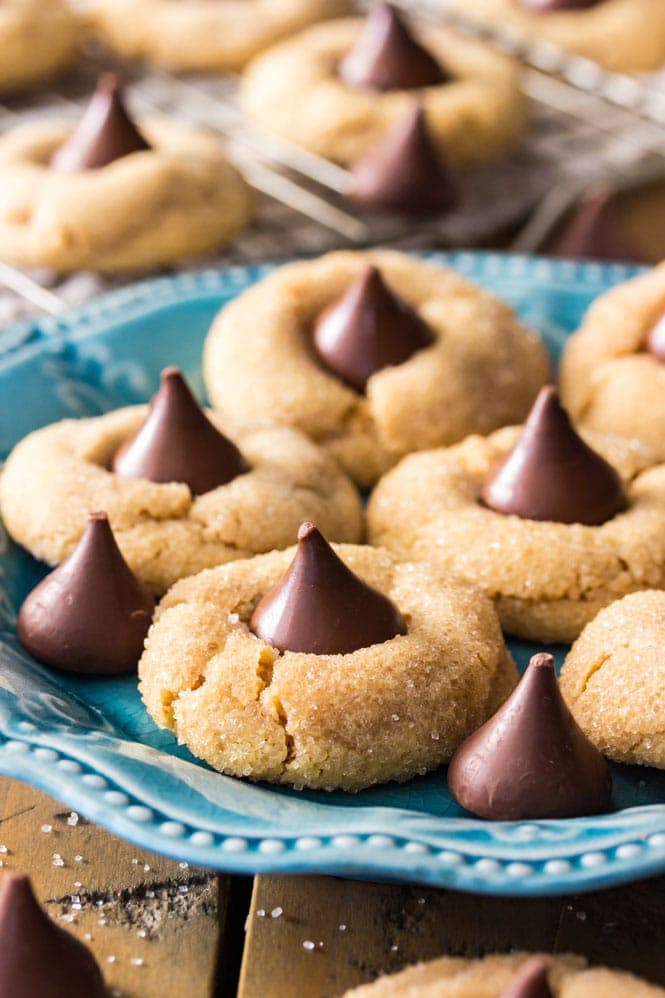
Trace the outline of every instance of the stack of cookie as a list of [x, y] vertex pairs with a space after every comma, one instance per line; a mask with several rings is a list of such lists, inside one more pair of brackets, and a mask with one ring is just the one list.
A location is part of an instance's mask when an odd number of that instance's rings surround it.
[[[657, 407], [647, 401], [662, 374], [659, 346], [665, 302], [662, 268], [611, 293], [595, 305], [564, 357], [562, 393], [581, 425], [574, 426], [554, 387], [546, 347], [506, 305], [449, 269], [392, 251], [342, 252], [280, 268], [228, 305], [209, 330], [202, 365], [213, 410], [201, 410], [178, 369], [166, 368], [152, 405], [44, 427], [17, 445], [0, 478], [1, 512], [12, 537], [55, 568], [26, 600], [18, 620], [21, 639], [36, 658], [55, 668], [104, 675], [139, 668], [142, 694], [151, 717], [221, 772], [301, 787], [358, 790], [377, 782], [408, 779], [451, 760], [449, 787], [466, 809], [490, 819], [561, 817], [609, 810], [612, 790], [604, 754], [617, 760], [664, 766], [656, 650], [665, 598], [665, 467], [655, 449]], [[574, 642], [559, 691], [551, 655], [536, 655], [520, 684], [501, 632], [539, 642]], [[644, 381], [645, 413], [618, 408], [612, 435], [602, 432], [609, 377]], [[524, 771], [519, 779], [505, 780], [517, 757]], [[370, 493], [365, 513], [358, 488]]]

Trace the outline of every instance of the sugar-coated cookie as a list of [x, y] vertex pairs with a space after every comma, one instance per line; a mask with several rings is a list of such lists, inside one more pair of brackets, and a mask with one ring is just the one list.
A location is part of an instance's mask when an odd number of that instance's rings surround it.
[[218, 139], [205, 131], [163, 121], [150, 121], [140, 126], [151, 147], [120, 157], [100, 168], [77, 171], [56, 170], [48, 162], [72, 135], [71, 127], [49, 122], [30, 122], [14, 128], [0, 138], [0, 258], [20, 267], [48, 267], [62, 272], [83, 269], [115, 272], [172, 264], [182, 259], [208, 253], [230, 241], [246, 224], [251, 214], [250, 190], [235, 167], [230, 164]]
[[528, 0], [451, 0], [463, 14], [484, 23], [513, 28], [532, 41], [548, 42], [597, 62], [608, 69], [623, 72], [651, 70], [658, 68], [665, 60], [665, 19], [661, 0], [601, 0], [579, 3], [560, 3], [555, 9], [555, 4]]
[[463, 163], [488, 159], [513, 147], [523, 134], [526, 126], [526, 104], [519, 90], [519, 72], [513, 62], [483, 45], [441, 27], [428, 24], [417, 29], [418, 40], [451, 79], [427, 86], [379, 90], [346, 82], [339, 74], [339, 66], [352, 50], [365, 26], [361, 18], [339, 19], [311, 27], [262, 53], [247, 67], [241, 85], [241, 98], [246, 111], [256, 122], [323, 156], [342, 163], [353, 162], [378, 144], [406, 113], [416, 96], [422, 103], [431, 135], [449, 159]]
[[[665, 990], [623, 971], [600, 967], [588, 967], [585, 958], [570, 955], [533, 954], [519, 952], [510, 954], [490, 955], [480, 958], [444, 957], [409, 967], [396, 974], [381, 977], [373, 983], [355, 988], [346, 993], [345, 998], [500, 998], [520, 973], [532, 968], [536, 971], [538, 963], [547, 967], [547, 984], [555, 998], [654, 998], [665, 995]], [[546, 994], [543, 985], [540, 990], [524, 991], [524, 995]]]
[[623, 480], [628, 507], [597, 526], [576, 522], [554, 522], [500, 513], [482, 503], [481, 494], [489, 475], [513, 450], [521, 436], [521, 428], [507, 427], [487, 437], [472, 436], [455, 446], [408, 456], [379, 482], [367, 507], [370, 541], [385, 546], [404, 559], [431, 559], [441, 571], [452, 571], [483, 590], [494, 600], [504, 629], [518, 637], [547, 642], [571, 642], [602, 607], [633, 590], [665, 586], [665, 465], [649, 466], [654, 460], [651, 452], [620, 438], [590, 437], [593, 449], [606, 458]]
[[[191, 751], [217, 769], [231, 775], [309, 788], [359, 790], [375, 783], [406, 779], [445, 763], [462, 740], [489, 716], [515, 686], [517, 675], [490, 601], [479, 592], [427, 566], [400, 562], [385, 551], [363, 546], [335, 545], [329, 557], [342, 559], [341, 573], [354, 572], [356, 585], [368, 585], [391, 602], [405, 624], [394, 637], [341, 654], [278, 650], [284, 643], [257, 637], [259, 604], [278, 587], [301, 554], [301, 529], [298, 548], [268, 554], [205, 571], [174, 586], [161, 601], [139, 667], [143, 700], [155, 723], [174, 732]], [[336, 615], [338, 632], [345, 638], [346, 616], [355, 616], [347, 602], [347, 614]], [[303, 623], [310, 630], [321, 626], [308, 612]], [[307, 604], [311, 586], [295, 588]], [[362, 616], [352, 626], [363, 626]]]
[[228, 71], [241, 69], [250, 58], [276, 41], [317, 21], [348, 14], [351, 6], [350, 0], [225, 0], [219, 3], [202, 0], [92, 0], [86, 11], [91, 30], [119, 55], [130, 58], [148, 60], [175, 71]]
[[0, 49], [2, 56], [0, 63], [0, 93], [11, 92], [42, 82], [73, 63], [77, 54], [81, 25], [64, 0], [4, 0], [0, 5]]
[[[194, 496], [188, 485], [177, 482], [162, 483], [120, 475], [108, 470], [114, 455], [143, 425], [148, 409], [142, 406], [117, 410], [96, 418], [62, 421], [35, 431], [18, 444], [8, 459], [0, 477], [0, 507], [5, 525], [13, 538], [40, 559], [54, 566], [69, 555], [83, 534], [89, 512], [106, 510], [121, 552], [138, 578], [156, 592], [162, 592], [178, 579], [201, 569], [290, 544], [302, 519], [315, 519], [330, 536], [347, 542], [361, 539], [362, 517], [358, 493], [333, 460], [296, 431], [284, 428], [241, 429], [231, 432], [250, 468], [224, 485]], [[214, 413], [208, 414], [211, 421], [222, 428]]]
[[[332, 454], [358, 483], [369, 487], [407, 452], [455, 442], [472, 432], [486, 433], [524, 417], [549, 372], [548, 353], [537, 335], [524, 327], [507, 305], [449, 269], [393, 251], [380, 250], [364, 252], [343, 251], [284, 266], [224, 308], [212, 327], [204, 349], [204, 375], [209, 396], [218, 410], [236, 419], [250, 411], [256, 418], [295, 426]], [[327, 308], [368, 281], [368, 265], [377, 268], [384, 285], [379, 303], [367, 291], [364, 315], [378, 326], [378, 340], [386, 323], [395, 334], [409, 309], [408, 323], [424, 322], [430, 340], [403, 362], [375, 371], [362, 392], [336, 374], [313, 353], [313, 329]], [[366, 326], [358, 322], [357, 344], [364, 344]], [[386, 302], [386, 291], [399, 300]], [[356, 301], [356, 317], [362, 304]]]
[[606, 607], [586, 626], [567, 656], [561, 675], [561, 689], [578, 723], [593, 742], [606, 756], [619, 762], [665, 768], [665, 591], [645, 591], [630, 594]]
[[647, 273], [617, 286], [596, 300], [589, 310], [581, 327], [567, 342], [562, 359], [560, 377], [562, 398], [578, 423], [591, 430], [618, 434], [640, 440], [652, 448], [661, 460], [665, 460], [665, 262]]

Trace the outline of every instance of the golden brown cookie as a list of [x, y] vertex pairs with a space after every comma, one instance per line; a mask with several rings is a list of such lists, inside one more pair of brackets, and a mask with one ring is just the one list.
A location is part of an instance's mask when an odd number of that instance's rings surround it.
[[0, 5], [0, 49], [2, 56], [0, 63], [0, 92], [11, 92], [42, 82], [73, 63], [77, 54], [81, 25], [64, 0], [5, 0]]
[[[186, 484], [158, 484], [145, 479], [121, 477], [107, 470], [114, 453], [139, 430], [146, 417], [146, 406], [121, 409], [96, 418], [60, 421], [30, 434], [11, 452], [0, 477], [0, 509], [9, 534], [36, 557], [54, 566], [70, 554], [83, 533], [89, 512], [106, 510], [122, 553], [136, 575], [156, 592], [162, 592], [178, 579], [208, 567], [290, 544], [302, 519], [315, 519], [331, 537], [344, 541], [359, 541], [363, 530], [359, 494], [333, 461], [297, 432], [284, 428], [239, 428], [230, 432], [252, 470], [215, 489], [194, 497]], [[219, 420], [211, 412], [210, 419], [221, 427]]]
[[203, 0], [93, 0], [87, 13], [90, 27], [112, 50], [125, 57], [149, 60], [174, 71], [218, 71], [238, 70], [254, 55], [278, 40], [314, 22], [349, 13], [350, 0], [226, 0], [219, 2]]
[[617, 762], [665, 768], [665, 707], [662, 701], [665, 682], [665, 591], [645, 591], [630, 594], [606, 607], [586, 626], [566, 657], [561, 676], [561, 689], [578, 723], [600, 751]]
[[490, 601], [478, 592], [428, 567], [399, 562], [387, 552], [364, 546], [340, 545], [334, 549], [352, 571], [392, 600], [407, 622], [408, 633], [343, 655], [281, 652], [254, 635], [247, 626], [258, 603], [281, 579], [296, 554], [293, 548], [222, 566], [181, 581], [166, 594], [160, 605], [139, 666], [142, 695], [149, 713], [159, 726], [168, 728], [197, 755], [225, 774], [303, 787], [357, 791], [374, 783], [408, 779], [446, 762], [459, 743], [491, 714], [513, 688], [518, 678]]
[[[534, 961], [534, 954], [518, 952], [509, 954], [491, 955], [476, 959], [457, 957], [445, 957], [412, 966], [394, 975], [381, 977], [373, 983], [356, 988], [346, 993], [345, 998], [501, 998], [502, 991], [529, 961]], [[557, 955], [541, 954], [542, 960], [549, 964], [548, 982], [555, 998], [658, 998], [665, 995], [665, 991], [626, 972], [602, 967], [589, 968], [584, 958], [572, 955]]]
[[237, 170], [229, 163], [217, 138], [202, 130], [156, 120], [140, 125], [152, 148], [121, 157], [101, 168], [68, 173], [49, 168], [50, 159], [72, 134], [71, 127], [50, 123], [26, 123], [6, 133], [0, 140], [0, 258], [18, 266], [53, 268], [60, 271], [87, 269], [112, 272], [172, 264], [182, 259], [210, 252], [232, 239], [246, 224], [251, 213], [251, 193]]
[[653, 453], [620, 438], [594, 436], [589, 442], [617, 469], [627, 489], [628, 509], [599, 526], [532, 520], [495, 512], [480, 503], [481, 490], [489, 473], [512, 449], [520, 435], [520, 428], [507, 427], [485, 438], [473, 435], [454, 447], [410, 455], [378, 483], [368, 506], [369, 539], [392, 550], [398, 557], [430, 560], [442, 571], [453, 571], [469, 583], [479, 586], [494, 600], [504, 629], [520, 638], [548, 642], [573, 640], [603, 606], [631, 591], [665, 586], [665, 464], [652, 467]]
[[241, 87], [241, 99], [248, 114], [258, 123], [327, 158], [343, 163], [353, 162], [377, 145], [413, 104], [414, 94], [422, 103], [431, 133], [449, 159], [461, 163], [488, 159], [513, 147], [526, 129], [526, 106], [519, 90], [519, 73], [514, 63], [485, 46], [441, 27], [428, 24], [417, 31], [423, 46], [452, 74], [453, 81], [417, 89], [381, 91], [344, 83], [336, 71], [340, 63], [352, 49], [363, 28], [363, 20], [351, 17], [311, 27], [258, 56], [245, 71]]
[[[204, 375], [210, 399], [220, 411], [236, 419], [250, 411], [256, 418], [295, 426], [333, 455], [359, 484], [369, 487], [406, 452], [455, 442], [471, 432], [486, 432], [524, 417], [549, 372], [547, 351], [537, 336], [522, 325], [508, 306], [451, 270], [394, 251], [378, 250], [367, 252], [335, 252], [312, 261], [286, 265], [225, 307], [210, 331], [204, 348]], [[397, 366], [384, 368], [370, 377], [365, 394], [360, 394], [323, 367], [311, 353], [311, 329], [317, 317], [358, 279], [370, 263], [377, 266], [391, 290], [413, 306], [432, 332], [434, 342]]]
[[618, 434], [640, 440], [653, 449], [660, 460], [665, 460], [665, 363], [647, 349], [648, 336], [660, 319], [665, 318], [665, 262], [646, 274], [619, 285], [596, 300], [589, 310], [580, 329], [568, 340], [562, 359], [560, 378], [563, 400], [578, 423], [591, 430]]
[[470, 17], [483, 23], [516, 30], [523, 36], [532, 41], [548, 42], [597, 62], [611, 70], [626, 72], [657, 69], [665, 60], [665, 19], [661, 0], [601, 0], [582, 9], [537, 10], [518, 0], [450, 0], [465, 17]]

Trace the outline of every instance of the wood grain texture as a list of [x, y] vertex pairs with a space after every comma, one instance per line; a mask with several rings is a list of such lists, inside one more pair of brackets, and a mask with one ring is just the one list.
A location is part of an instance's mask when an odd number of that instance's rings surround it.
[[483, 897], [440, 890], [353, 882], [321, 877], [260, 877], [256, 879], [238, 998], [337, 998], [349, 988], [416, 962], [445, 954], [472, 956], [515, 949], [581, 953], [594, 963], [605, 963], [630, 970], [665, 986], [665, 952], [662, 946], [662, 928], [665, 921], [664, 878], [605, 892], [566, 898], [523, 900]]
[[0, 852], [0, 878], [6, 868], [29, 872], [37, 895], [53, 918], [88, 944], [94, 953], [111, 990], [127, 998], [163, 998], [180, 995], [190, 998], [209, 998], [214, 992], [220, 919], [224, 917], [227, 880], [140, 850], [79, 818], [71, 817], [70, 810], [31, 788], [0, 777], [0, 844], [9, 850]]

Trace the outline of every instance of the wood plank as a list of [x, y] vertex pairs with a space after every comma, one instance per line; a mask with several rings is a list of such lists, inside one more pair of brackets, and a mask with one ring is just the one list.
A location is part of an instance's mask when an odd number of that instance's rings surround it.
[[473, 955], [516, 948], [554, 952], [576, 951], [594, 962], [603, 962], [633, 970], [665, 986], [665, 956], [661, 942], [665, 908], [664, 895], [665, 879], [595, 894], [569, 898], [522, 900], [484, 897], [439, 890], [353, 882], [321, 877], [258, 877], [255, 886], [238, 998], [296, 998], [338, 998], [348, 988], [412, 963], [442, 955]]
[[220, 921], [225, 915], [227, 880], [203, 870], [188, 867], [132, 846], [75, 815], [54, 800], [18, 782], [0, 778], [0, 845], [8, 848], [8, 854], [0, 853], [3, 869], [21, 870], [30, 873], [38, 897], [45, 903], [50, 915], [85, 941], [96, 955], [111, 991], [130, 998], [164, 998], [165, 994], [209, 998], [214, 993]]

